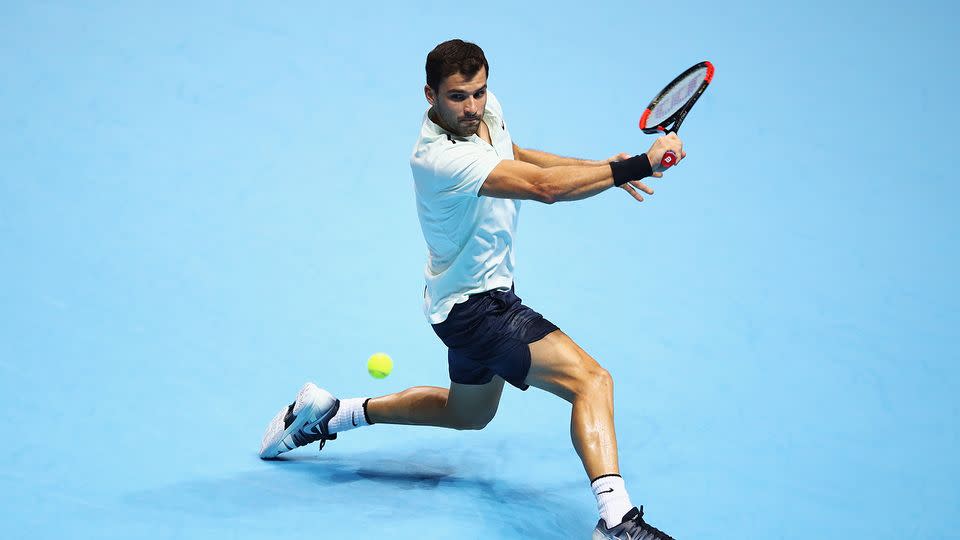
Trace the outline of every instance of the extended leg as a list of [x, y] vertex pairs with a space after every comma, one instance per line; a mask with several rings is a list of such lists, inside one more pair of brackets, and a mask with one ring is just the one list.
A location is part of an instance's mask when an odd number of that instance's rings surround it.
[[531, 368], [526, 380], [527, 384], [546, 390], [572, 403], [571, 427], [571, 437], [576, 450], [590, 479], [609, 474], [619, 474], [617, 446], [613, 417], [613, 382], [610, 374], [563, 332], [558, 330], [529, 345], [531, 356]]
[[413, 387], [401, 392], [373, 399], [357, 398], [338, 400], [328, 392], [311, 383], [303, 385], [294, 402], [280, 410], [268, 425], [260, 449], [260, 458], [269, 459], [296, 448], [319, 440], [322, 448], [325, 442], [336, 438], [338, 433], [368, 425], [366, 418], [375, 423], [437, 426], [461, 430], [483, 429], [496, 413], [504, 382], [502, 378], [494, 376], [490, 382], [482, 385], [467, 385], [452, 383], [449, 389], [434, 387]]
[[613, 417], [613, 382], [610, 374], [563, 332], [558, 330], [529, 345], [531, 356], [531, 367], [526, 380], [527, 384], [546, 390], [572, 403], [571, 426], [571, 437], [575, 448], [591, 481], [591, 488], [596, 498], [601, 518], [594, 533], [594, 538], [664, 538], [656, 535], [647, 536], [648, 527], [642, 520], [642, 510], [634, 508], [619, 472], [617, 445]]
[[452, 383], [449, 389], [422, 386], [409, 388], [401, 392], [372, 399], [367, 403], [367, 414], [373, 423], [435, 426], [462, 430], [471, 429], [483, 429], [496, 414], [503, 387], [504, 379], [495, 376], [489, 383], [482, 385], [467, 385]]

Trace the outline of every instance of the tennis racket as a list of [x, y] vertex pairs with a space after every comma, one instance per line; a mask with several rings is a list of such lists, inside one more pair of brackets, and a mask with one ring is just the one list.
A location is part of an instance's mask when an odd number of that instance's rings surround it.
[[[688, 113], [712, 80], [714, 72], [714, 67], [708, 60], [692, 66], [668, 84], [649, 104], [640, 119], [639, 126], [644, 133], [651, 134], [666, 134], [678, 132], [680, 127]], [[674, 165], [677, 161], [677, 155], [672, 151], [667, 151], [661, 161], [661, 167], [665, 169]]]

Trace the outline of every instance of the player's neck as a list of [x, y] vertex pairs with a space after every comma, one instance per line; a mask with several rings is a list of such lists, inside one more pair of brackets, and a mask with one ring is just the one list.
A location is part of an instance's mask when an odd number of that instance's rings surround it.
[[492, 138], [489, 129], [486, 124], [485, 120], [481, 120], [477, 133], [479, 137], [487, 142], [487, 143], [492, 145]]

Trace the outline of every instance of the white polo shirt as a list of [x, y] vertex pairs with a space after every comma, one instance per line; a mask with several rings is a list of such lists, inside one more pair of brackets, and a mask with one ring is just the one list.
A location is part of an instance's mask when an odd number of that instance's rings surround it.
[[514, 258], [513, 245], [520, 205], [520, 200], [495, 198], [477, 195], [485, 179], [501, 160], [513, 159], [512, 140], [506, 128], [500, 103], [489, 90], [483, 119], [491, 134], [492, 146], [478, 135], [465, 138], [454, 135], [442, 129], [425, 112], [419, 136], [410, 160], [414, 181], [419, 219], [428, 250], [428, 259], [425, 270], [424, 313], [432, 324], [443, 322], [455, 304], [466, 301], [468, 295], [498, 288], [509, 289], [513, 282]]

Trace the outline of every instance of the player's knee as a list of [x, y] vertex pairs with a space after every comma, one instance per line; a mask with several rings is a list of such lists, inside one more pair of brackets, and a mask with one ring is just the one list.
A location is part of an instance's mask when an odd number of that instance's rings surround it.
[[600, 388], [606, 393], [612, 393], [613, 389], [613, 379], [611, 374], [606, 369], [599, 367], [594, 375], [595, 383]]
[[595, 363], [582, 369], [578, 386], [578, 394], [591, 396], [612, 394], [613, 390], [613, 381], [612, 377], [608, 371]]

